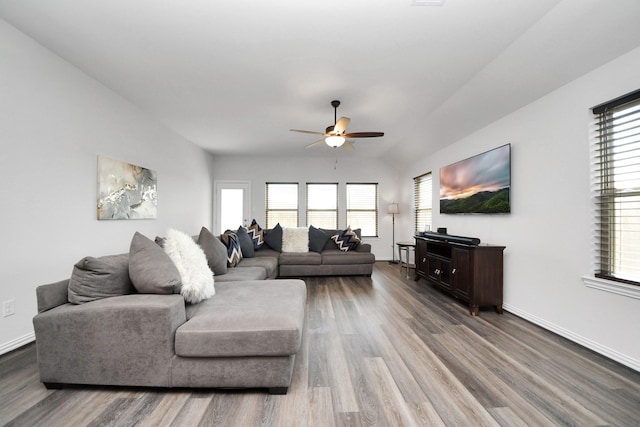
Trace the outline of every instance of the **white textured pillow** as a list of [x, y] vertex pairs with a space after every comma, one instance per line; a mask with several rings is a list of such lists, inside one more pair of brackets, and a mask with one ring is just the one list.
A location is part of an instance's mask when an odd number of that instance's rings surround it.
[[296, 228], [288, 228], [283, 228], [282, 243], [282, 252], [289, 252], [302, 253], [309, 252], [309, 231], [306, 227]]
[[196, 303], [209, 298], [215, 294], [213, 274], [208, 265], [206, 257], [203, 251], [193, 239], [187, 234], [177, 230], [169, 229], [164, 244], [164, 250], [175, 264], [180, 276], [182, 283], [181, 294], [188, 303]]

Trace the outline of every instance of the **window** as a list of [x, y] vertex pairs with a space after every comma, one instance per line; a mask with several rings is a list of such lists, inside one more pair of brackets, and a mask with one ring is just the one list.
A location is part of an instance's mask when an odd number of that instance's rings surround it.
[[419, 233], [431, 229], [432, 223], [432, 174], [430, 172], [414, 178], [414, 190], [415, 222], [415, 233]]
[[266, 217], [266, 228], [273, 228], [278, 222], [283, 227], [298, 227], [299, 220], [298, 203], [298, 183], [266, 183], [265, 195]]
[[307, 222], [307, 226], [312, 225], [318, 228], [338, 229], [338, 183], [307, 183], [306, 191], [307, 205], [306, 216]]
[[592, 169], [592, 175], [596, 181], [594, 187], [596, 249], [596, 276], [632, 284], [640, 285], [640, 90], [592, 108], [596, 116], [597, 136], [594, 143]]
[[346, 183], [347, 202], [346, 213], [347, 225], [354, 229], [360, 228], [363, 237], [378, 237], [378, 183]]

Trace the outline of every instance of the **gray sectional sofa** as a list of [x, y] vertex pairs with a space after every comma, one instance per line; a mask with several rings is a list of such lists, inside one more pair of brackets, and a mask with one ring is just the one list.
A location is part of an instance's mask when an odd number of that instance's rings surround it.
[[230, 388], [265, 388], [276, 394], [286, 393], [290, 384], [295, 356], [301, 347], [307, 290], [303, 280], [279, 277], [337, 274], [371, 274], [375, 259], [366, 243], [348, 252], [339, 251], [330, 241], [319, 252], [283, 253], [265, 246], [233, 267], [228, 269], [225, 248], [222, 263], [218, 252], [220, 240], [203, 228], [199, 236], [189, 240], [191, 245], [199, 244], [204, 267], [214, 279], [215, 295], [195, 303], [189, 303], [184, 290], [186, 282], [172, 261], [159, 245], [136, 232], [129, 253], [96, 258], [86, 257], [75, 265], [71, 278], [36, 288], [38, 313], [33, 319], [36, 341], [40, 379], [48, 388], [57, 388], [65, 384], [82, 384], [128, 386]]

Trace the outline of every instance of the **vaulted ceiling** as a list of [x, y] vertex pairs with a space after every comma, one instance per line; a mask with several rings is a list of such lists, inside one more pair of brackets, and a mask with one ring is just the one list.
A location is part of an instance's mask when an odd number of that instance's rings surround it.
[[474, 131], [640, 45], [640, 0], [446, 0], [442, 6], [420, 5], [420, 0], [281, 0], [261, 1], [165, 0], [0, 0], [0, 17], [189, 140], [215, 154], [295, 155], [322, 156], [336, 153], [324, 145], [308, 151], [303, 147], [317, 139], [312, 135], [291, 133], [290, 128], [321, 130], [333, 123], [332, 99], [343, 101], [337, 113], [351, 118], [350, 131], [385, 131], [385, 137], [356, 140], [356, 151], [340, 153], [346, 156], [383, 156], [403, 162], [418, 152], [425, 155]]

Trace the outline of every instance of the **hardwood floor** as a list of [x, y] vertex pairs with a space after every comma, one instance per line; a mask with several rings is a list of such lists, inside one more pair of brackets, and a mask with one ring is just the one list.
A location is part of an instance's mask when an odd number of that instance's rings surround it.
[[423, 280], [416, 282], [401, 275], [395, 265], [377, 262], [372, 278], [354, 277], [307, 278], [308, 297], [303, 347], [296, 360], [292, 384], [286, 396], [268, 395], [264, 390], [227, 390], [151, 389], [76, 386], [54, 391], [46, 390], [38, 379], [34, 344], [0, 357], [0, 424], [22, 426], [132, 426], [251, 426], [414, 425], [419, 426], [460, 425], [599, 425], [640, 426], [640, 374], [507, 313], [501, 316], [490, 310], [482, 310], [479, 317], [471, 317], [464, 305], [432, 288]]

